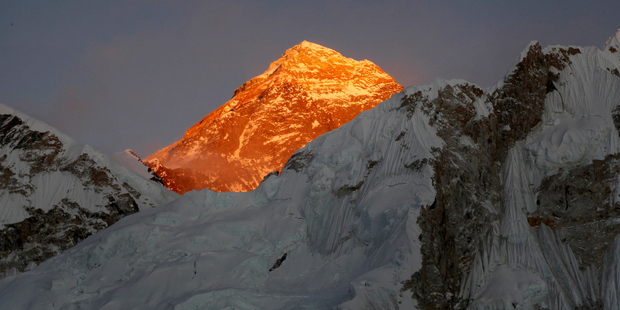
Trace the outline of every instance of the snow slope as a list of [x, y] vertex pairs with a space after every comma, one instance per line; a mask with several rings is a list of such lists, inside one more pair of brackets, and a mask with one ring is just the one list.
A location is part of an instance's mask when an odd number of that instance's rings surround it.
[[[269, 177], [255, 191], [244, 193], [217, 193], [207, 190], [187, 193], [170, 204], [127, 217], [60, 256], [49, 260], [33, 272], [4, 280], [0, 299], [13, 309], [45, 309], [71, 304], [88, 309], [137, 308], [148, 309], [245, 308], [328, 308], [348, 300], [350, 307], [371, 302], [379, 305], [397, 305], [397, 300], [410, 305], [415, 302], [407, 296], [399, 297], [400, 282], [418, 268], [420, 262], [415, 221], [418, 206], [431, 203], [434, 195], [430, 177], [432, 172], [427, 164], [417, 169], [403, 169], [403, 165], [429, 158], [431, 147], [442, 145], [423, 114], [408, 122], [404, 114], [393, 109], [400, 104], [400, 94], [373, 110], [363, 113], [352, 123], [327, 135], [321, 136], [293, 156], [280, 176]], [[286, 258], [278, 268], [269, 271], [286, 252]], [[23, 293], [9, 294], [10, 287]]]
[[169, 202], [178, 196], [164, 187], [136, 174], [117, 164], [107, 156], [66, 136], [54, 128], [0, 103], [0, 230], [2, 250], [0, 254], [0, 274], [6, 275], [30, 269], [35, 265], [75, 244], [89, 235], [110, 225], [122, 216]]
[[408, 88], [336, 130], [318, 137], [293, 155], [280, 174], [267, 177], [255, 191], [243, 193], [190, 192], [165, 206], [132, 215], [27, 273], [0, 280], [0, 300], [6, 309], [336, 309], [409, 309], [413, 308], [534, 309], [619, 308], [620, 258], [620, 192], [620, 135], [620, 77], [613, 72], [620, 67], [619, 55], [607, 49], [554, 46], [542, 49], [533, 41], [503, 81], [487, 91], [461, 80], [443, 81]]
[[164, 185], [162, 180], [152, 169], [145, 165], [140, 157], [134, 152], [130, 149], [120, 152], [115, 153], [110, 156], [116, 163], [128, 169], [132, 172], [144, 178]]

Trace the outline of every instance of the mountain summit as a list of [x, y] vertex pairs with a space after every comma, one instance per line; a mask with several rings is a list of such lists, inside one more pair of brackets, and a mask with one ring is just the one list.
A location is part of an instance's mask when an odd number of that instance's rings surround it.
[[232, 99], [205, 117], [187, 131], [182, 139], [146, 158], [145, 163], [162, 177], [167, 187], [179, 193], [195, 189], [208, 188], [215, 191], [248, 191], [254, 189], [268, 173], [280, 170], [295, 151], [320, 135], [339, 127], [351, 120], [361, 112], [372, 108], [404, 88], [369, 60], [358, 61], [344, 57], [338, 52], [311, 42], [304, 41], [285, 52], [281, 58], [272, 63], [264, 73], [248, 81], [234, 91]]

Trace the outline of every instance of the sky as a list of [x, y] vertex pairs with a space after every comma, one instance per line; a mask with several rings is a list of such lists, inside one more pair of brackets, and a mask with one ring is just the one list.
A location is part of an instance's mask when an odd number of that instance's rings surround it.
[[431, 82], [437, 78], [466, 80], [482, 87], [489, 87], [501, 80], [530, 41], [537, 40], [543, 46], [560, 44], [604, 47], [606, 40], [620, 28], [620, 1], [529, 1], [364, 1], [190, 1], [142, 0], [72, 1], [0, 1], [0, 101], [51, 125], [77, 140], [109, 154], [131, 148], [143, 158], [183, 137], [185, 131], [209, 113], [230, 99], [234, 90], [248, 80], [262, 73], [289, 48], [305, 40], [331, 48], [350, 58], [374, 62], [404, 87]]

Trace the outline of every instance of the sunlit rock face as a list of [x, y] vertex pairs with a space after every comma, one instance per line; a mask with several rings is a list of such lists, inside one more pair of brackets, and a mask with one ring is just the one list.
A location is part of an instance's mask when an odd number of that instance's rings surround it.
[[80, 144], [41, 122], [0, 104], [0, 278], [29, 270], [46, 260], [74, 246], [89, 236], [110, 226], [123, 217], [137, 212], [141, 209], [148, 209], [170, 201], [178, 195], [149, 180], [134, 174], [115, 164], [106, 156], [85, 145]]
[[216, 191], [252, 191], [268, 173], [275, 171], [280, 171], [293, 152], [322, 134], [337, 128], [354, 118], [361, 112], [372, 108], [403, 88], [371, 61], [358, 61], [344, 57], [336, 51], [305, 41], [285, 52], [281, 58], [271, 64], [263, 74], [250, 80], [236, 90], [232, 99], [191, 127], [182, 139], [148, 157], [145, 162], [162, 177], [167, 187], [179, 193], [195, 189], [207, 188]]

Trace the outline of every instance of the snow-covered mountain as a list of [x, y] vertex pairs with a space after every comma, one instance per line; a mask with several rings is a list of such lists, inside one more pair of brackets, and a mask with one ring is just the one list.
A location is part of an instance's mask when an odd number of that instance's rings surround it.
[[[43, 261], [66, 250], [92, 234], [105, 228], [127, 215], [172, 201], [178, 195], [151, 181], [133, 173], [115, 163], [107, 156], [79, 143], [40, 121], [34, 119], [7, 106], [0, 104], [0, 277], [11, 275], [31, 269]], [[143, 170], [149, 169], [143, 165]]]
[[568, 309], [620, 309], [620, 75], [620, 53], [610, 44], [602, 51], [594, 47], [552, 46], [544, 49], [532, 41], [503, 80], [491, 89], [483, 89], [462, 80], [437, 80], [432, 84], [410, 87], [340, 127], [317, 138], [293, 154], [280, 173], [268, 176], [254, 191], [241, 193], [191, 192], [164, 206], [134, 214], [26, 273], [0, 280], [0, 300], [6, 309], [406, 309]]
[[150, 167], [146, 166], [140, 156], [130, 149], [120, 152], [115, 153], [111, 155], [112, 160], [113, 160], [118, 164], [128, 169], [132, 172], [142, 177], [158, 183], [165, 187], [165, 185], [161, 177], [154, 172]]
[[295, 151], [320, 135], [334, 129], [351, 120], [361, 112], [372, 108], [403, 88], [377, 66], [368, 60], [358, 61], [344, 57], [335, 51], [316, 44], [305, 41], [288, 50], [261, 75], [250, 80], [236, 90], [232, 99], [205, 117], [187, 131], [182, 139], [146, 158], [145, 163], [162, 177], [167, 187], [179, 193], [206, 188], [216, 191], [246, 191], [254, 189], [268, 173], [280, 170]]

